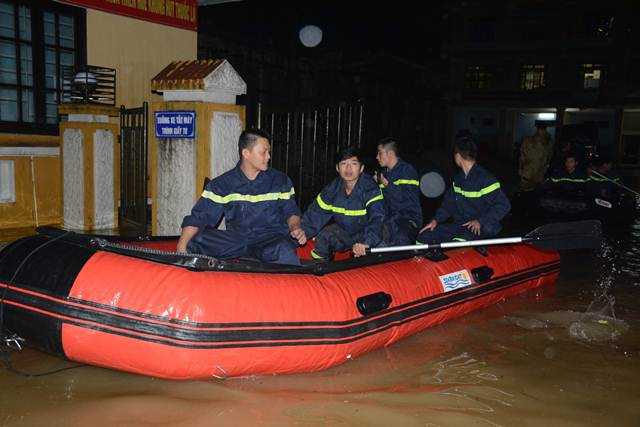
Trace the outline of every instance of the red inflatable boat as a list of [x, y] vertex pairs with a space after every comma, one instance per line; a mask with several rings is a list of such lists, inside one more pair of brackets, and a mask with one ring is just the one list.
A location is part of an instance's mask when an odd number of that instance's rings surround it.
[[298, 267], [266, 264], [248, 260], [223, 261], [204, 256], [174, 254], [175, 241], [151, 241], [138, 244], [110, 242], [100, 238], [45, 228], [40, 235], [17, 240], [0, 252], [0, 294], [5, 328], [35, 347], [83, 363], [168, 379], [198, 379], [324, 370], [428, 328], [530, 289], [555, 282], [559, 269], [559, 253], [522, 244], [491, 246], [484, 255], [471, 248], [450, 250], [438, 259], [430, 259], [419, 253], [383, 254]]

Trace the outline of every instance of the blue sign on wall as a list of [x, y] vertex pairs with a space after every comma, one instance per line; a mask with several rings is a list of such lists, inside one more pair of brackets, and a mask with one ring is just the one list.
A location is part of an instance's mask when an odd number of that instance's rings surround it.
[[160, 111], [154, 113], [155, 123], [155, 127], [156, 137], [161, 138], [195, 138], [195, 111]]

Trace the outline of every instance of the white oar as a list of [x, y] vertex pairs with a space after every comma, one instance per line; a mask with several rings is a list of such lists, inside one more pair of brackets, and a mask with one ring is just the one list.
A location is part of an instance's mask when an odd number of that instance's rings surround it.
[[552, 223], [541, 226], [521, 237], [496, 238], [479, 240], [446, 242], [431, 244], [410, 245], [386, 247], [368, 249], [367, 252], [374, 253], [380, 253], [410, 251], [417, 251], [438, 248], [444, 249], [453, 248], [507, 244], [524, 243], [545, 249], [564, 250], [582, 248], [600, 248], [602, 233], [601, 223], [597, 220], [588, 220], [560, 223]]
[[591, 170], [591, 173], [616, 185], [636, 195], [636, 196], [640, 196], [640, 193], [630, 188], [625, 185], [618, 182], [594, 170]]

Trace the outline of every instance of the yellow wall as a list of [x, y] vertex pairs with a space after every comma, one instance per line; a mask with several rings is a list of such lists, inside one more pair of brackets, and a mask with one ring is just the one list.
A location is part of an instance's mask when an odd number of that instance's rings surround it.
[[172, 61], [197, 59], [197, 32], [185, 30], [90, 9], [87, 9], [87, 64], [116, 69], [117, 90], [116, 95], [116, 106], [123, 105], [128, 108], [140, 106], [143, 101], [153, 102], [161, 100], [160, 96], [151, 94], [150, 80]]
[[[35, 176], [35, 181], [32, 176], [31, 157], [25, 156], [1, 156], [0, 160], [14, 160], [15, 185], [16, 199], [14, 203], [0, 203], [0, 236], [3, 229], [12, 228], [31, 228], [40, 225], [56, 225], [61, 223], [60, 164], [60, 157], [33, 157], [33, 169]], [[35, 201], [34, 198], [34, 180], [35, 184]], [[36, 206], [37, 208], [37, 223], [36, 220]]]

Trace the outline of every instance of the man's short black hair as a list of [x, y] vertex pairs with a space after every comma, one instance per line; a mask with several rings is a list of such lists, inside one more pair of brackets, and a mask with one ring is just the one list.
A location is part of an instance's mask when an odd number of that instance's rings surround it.
[[243, 131], [239, 138], [238, 146], [240, 158], [242, 158], [242, 150], [247, 149], [251, 150], [256, 143], [259, 138], [264, 138], [271, 142], [271, 138], [270, 134], [265, 131], [261, 129], [255, 128], [251, 128]]
[[397, 156], [398, 154], [398, 143], [396, 139], [392, 137], [385, 137], [379, 141], [377, 145], [382, 145], [384, 149], [388, 151], [393, 151]]
[[477, 144], [471, 136], [460, 136], [455, 140], [454, 147], [454, 152], [460, 154], [463, 159], [468, 160], [476, 160], [477, 152], [478, 151]]
[[362, 163], [362, 159], [360, 149], [356, 147], [352, 146], [347, 146], [340, 150], [337, 154], [335, 158], [335, 162], [337, 166], [341, 161], [343, 161], [355, 157], [356, 157], [358, 161]]
[[464, 129], [460, 129], [455, 135], [454, 140], [456, 140], [460, 138], [467, 137], [471, 138], [473, 136], [471, 131], [469, 129], [465, 128]]

